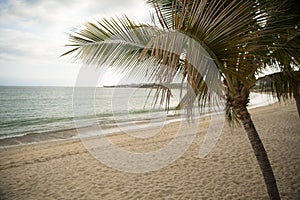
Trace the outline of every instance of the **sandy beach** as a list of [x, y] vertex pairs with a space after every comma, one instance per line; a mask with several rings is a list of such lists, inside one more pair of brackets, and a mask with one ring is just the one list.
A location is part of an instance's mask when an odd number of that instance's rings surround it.
[[[217, 145], [207, 157], [201, 159], [198, 157], [199, 149], [209, 123], [209, 118], [201, 119], [201, 128], [192, 144], [182, 157], [161, 170], [138, 174], [122, 172], [106, 166], [91, 155], [86, 149], [81, 141], [77, 139], [3, 148], [0, 149], [0, 199], [144, 199], [268, 199], [266, 188], [260, 171], [244, 130], [240, 127], [231, 128], [226, 124]], [[276, 104], [250, 110], [253, 120], [266, 148], [275, 174], [282, 199], [300, 199], [300, 119], [297, 114], [295, 104]], [[178, 123], [170, 123], [157, 136], [146, 139], [137, 139], [124, 134], [119, 134], [107, 136], [115, 144], [127, 150], [137, 152], [146, 152], [158, 149], [169, 142], [178, 128]]]

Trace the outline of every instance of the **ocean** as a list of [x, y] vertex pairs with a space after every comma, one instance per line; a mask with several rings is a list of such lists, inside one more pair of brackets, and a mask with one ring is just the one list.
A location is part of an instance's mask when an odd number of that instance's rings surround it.
[[[152, 125], [162, 126], [161, 121], [165, 122], [169, 122], [181, 120], [185, 111], [175, 111], [174, 109], [178, 104], [181, 94], [180, 89], [172, 89], [172, 95], [169, 107], [170, 111], [165, 111], [164, 106], [160, 106], [159, 102], [155, 103], [153, 101], [155, 90], [149, 94], [150, 89], [146, 88], [133, 88], [127, 87], [123, 88], [115, 87], [102, 87], [92, 88], [84, 87], [80, 88], [66, 87], [48, 87], [0, 86], [0, 146], [2, 141], [9, 139], [17, 140], [8, 142], [12, 144], [27, 143], [60, 138], [63, 139], [75, 136], [76, 128], [91, 127], [95, 125], [99, 125], [105, 127], [114, 127], [109, 131], [114, 132], [119, 132], [118, 127], [125, 126], [131, 126], [133, 122], [138, 124], [151, 121]], [[265, 94], [251, 93], [250, 104], [250, 108], [267, 105], [275, 102], [269, 95]], [[72, 134], [67, 132], [72, 129]], [[6, 140], [3, 144], [7, 144]]]
[[[111, 88], [107, 87], [87, 88], [59, 87], [48, 87], [0, 86], [0, 139], [6, 138], [23, 136], [29, 134], [56, 132], [63, 130], [73, 129], [78, 127], [78, 122], [75, 127], [74, 119], [81, 122], [82, 126], [90, 126], [96, 123], [108, 125], [113, 125], [116, 121], [119, 123], [125, 123], [134, 120], [138, 121], [150, 118], [159, 118], [163, 115], [168, 114], [164, 111], [164, 107], [160, 106], [152, 101], [154, 92], [148, 97], [150, 89], [144, 88], [121, 88], [115, 87]], [[178, 104], [180, 93], [180, 89], [174, 89], [170, 104], [170, 108], [174, 107]]]

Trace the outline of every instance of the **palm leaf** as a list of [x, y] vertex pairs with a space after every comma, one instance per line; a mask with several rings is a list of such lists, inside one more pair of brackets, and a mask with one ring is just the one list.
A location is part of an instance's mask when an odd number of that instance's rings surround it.
[[143, 24], [136, 24], [134, 23], [126, 17], [115, 20], [113, 19], [109, 20], [105, 19], [100, 22], [88, 22], [81, 28], [70, 34], [69, 37], [72, 44], [66, 45], [74, 48], [62, 55], [72, 54], [76, 60], [86, 64], [100, 66], [104, 65], [109, 66], [125, 66], [124, 71], [141, 65], [138, 58], [141, 51], [152, 37], [160, 32], [158, 28]]
[[[71, 46], [74, 48], [62, 55], [73, 54], [76, 60], [86, 64], [100, 66], [104, 65], [111, 66], [122, 67], [122, 73], [127, 72], [137, 67], [143, 67], [151, 70], [151, 74], [150, 79], [155, 81], [160, 85], [169, 86], [173, 81], [179, 72], [187, 71], [188, 77], [196, 76], [195, 68], [187, 67], [193, 65], [184, 65], [181, 56], [186, 51], [188, 55], [192, 51], [196, 52], [195, 57], [191, 57], [194, 67], [197, 64], [206, 67], [208, 62], [212, 66], [214, 63], [202, 47], [195, 47], [194, 43], [190, 41], [188, 37], [184, 38], [182, 34], [175, 34], [147, 25], [136, 25], [126, 17], [125, 19], [113, 20], [103, 20], [102, 23], [96, 23], [88, 22], [83, 28], [78, 30], [70, 35]], [[167, 87], [157, 87], [155, 103], [161, 97], [160, 103], [167, 102], [167, 106], [171, 95]], [[215, 78], [208, 76], [208, 68], [204, 68], [201, 73], [208, 79], [212, 82], [212, 80], [219, 80], [219, 78]], [[190, 42], [189, 50], [185, 49], [188, 42]], [[197, 83], [191, 82], [194, 87], [202, 83]], [[197, 79], [203, 82], [205, 79]], [[202, 59], [195, 60], [196, 57]], [[190, 77], [189, 80], [195, 80]]]
[[275, 98], [276, 97], [280, 102], [281, 99], [286, 100], [292, 97], [294, 89], [295, 90], [300, 91], [300, 72], [298, 71], [281, 71], [283, 72], [279, 72], [264, 76], [258, 79], [257, 82], [256, 89], [261, 92], [271, 92]]
[[[156, 75], [156, 81], [160, 84], [164, 84], [168, 85], [172, 83], [178, 71], [183, 72], [183, 78], [187, 80], [188, 87], [187, 93], [189, 97], [184, 97], [188, 107], [191, 108], [196, 96], [203, 101], [202, 106], [209, 105], [204, 102], [211, 100], [217, 101], [223, 96], [223, 87], [221, 81], [221, 75], [214, 61], [203, 46], [197, 41], [179, 32], [168, 31], [155, 37], [148, 43], [147, 48], [144, 49], [141, 55], [142, 57], [147, 52], [151, 51], [151, 56], [153, 56], [158, 64], [154, 72]], [[165, 91], [162, 87], [160, 93], [164, 94]], [[220, 98], [213, 98], [216, 94]]]

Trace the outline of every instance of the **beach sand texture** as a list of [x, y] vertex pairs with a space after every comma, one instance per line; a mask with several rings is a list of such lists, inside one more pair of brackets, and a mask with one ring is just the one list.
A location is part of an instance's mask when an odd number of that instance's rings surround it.
[[[183, 156], [168, 166], [158, 171], [139, 174], [121, 172], [106, 166], [92, 156], [84, 147], [80, 140], [72, 140], [4, 148], [0, 149], [0, 199], [143, 199], [268, 199], [267, 193], [261, 173], [245, 132], [241, 127], [231, 128], [227, 125], [223, 128], [223, 132], [216, 146], [208, 156], [202, 159], [198, 157], [200, 146], [209, 123], [209, 119], [201, 119], [201, 127], [193, 143]], [[253, 120], [266, 148], [275, 174], [282, 199], [295, 199], [300, 198], [300, 120], [294, 103], [286, 105], [274, 104], [269, 106], [257, 108], [251, 110]], [[110, 140], [117, 145], [125, 149], [138, 152], [152, 151], [166, 144], [174, 135], [178, 128], [178, 123], [171, 123], [156, 137], [145, 139], [136, 139], [123, 135], [110, 135]]]

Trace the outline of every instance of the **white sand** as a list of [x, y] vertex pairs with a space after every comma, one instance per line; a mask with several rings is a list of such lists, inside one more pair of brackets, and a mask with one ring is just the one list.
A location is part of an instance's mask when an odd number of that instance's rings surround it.
[[[245, 133], [242, 128], [231, 128], [226, 125], [223, 130], [222, 136], [213, 151], [204, 159], [198, 158], [199, 148], [208, 125], [209, 119], [201, 120], [202, 127], [193, 143], [185, 154], [172, 164], [158, 171], [141, 174], [126, 173], [115, 170], [104, 165], [89, 154], [80, 141], [75, 140], [23, 146], [0, 149], [0, 199], [143, 199], [268, 199], [266, 188], [259, 168]], [[300, 120], [294, 104], [286, 105], [275, 104], [270, 106], [258, 108], [251, 110], [253, 119], [267, 150], [275, 174], [282, 199], [292, 199], [300, 196]], [[143, 152], [152, 151], [166, 144], [172, 137], [178, 128], [178, 124], [174, 123], [168, 125], [159, 136], [148, 139], [134, 139], [125, 135], [118, 135], [110, 136], [110, 140], [122, 148], [137, 152]]]

